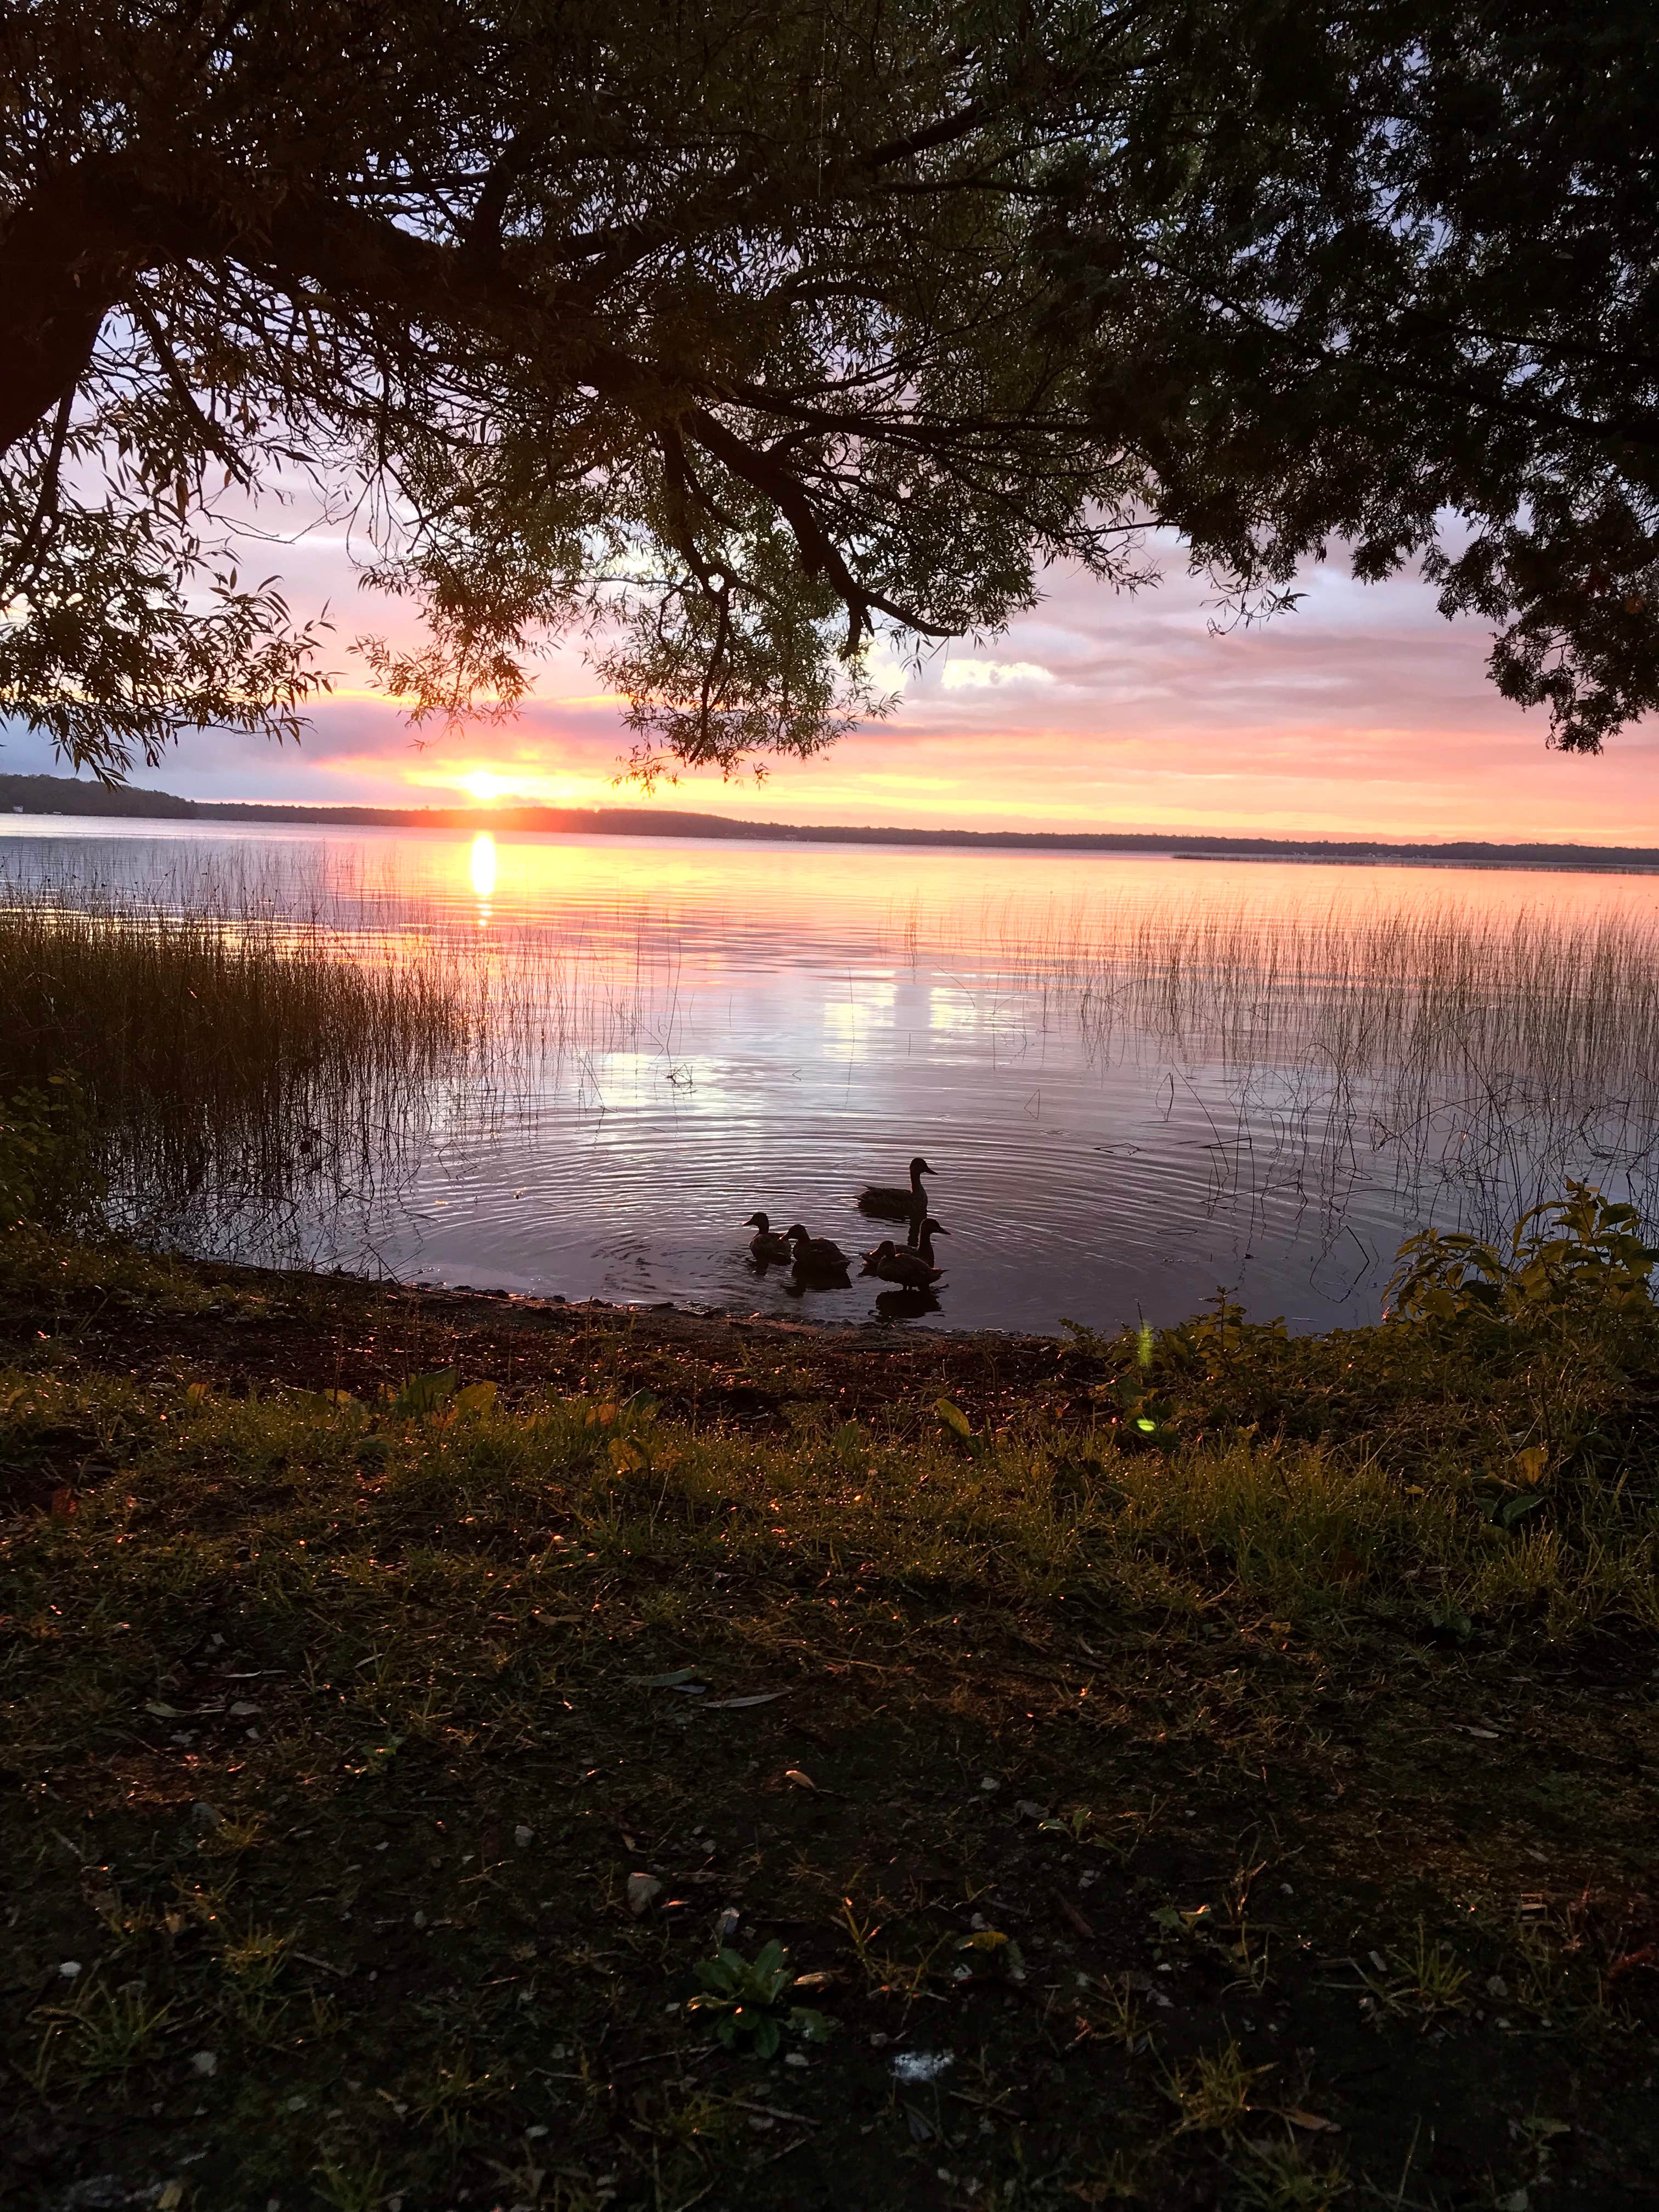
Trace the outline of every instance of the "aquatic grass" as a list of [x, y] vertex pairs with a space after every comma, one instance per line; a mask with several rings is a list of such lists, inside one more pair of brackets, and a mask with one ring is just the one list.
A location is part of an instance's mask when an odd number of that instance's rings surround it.
[[77, 1127], [112, 1220], [169, 1240], [235, 1245], [235, 1222], [294, 1218], [307, 1196], [346, 1190], [381, 1173], [434, 1081], [467, 1063], [479, 1035], [478, 1006], [457, 965], [428, 946], [397, 960], [355, 957], [323, 926], [206, 904], [191, 912], [92, 895], [76, 906], [37, 887], [37, 895], [0, 902], [0, 1095], [68, 1077], [81, 1111]]
[[1405, 888], [1297, 899], [1279, 884], [1273, 911], [1239, 891], [1217, 899], [1161, 895], [990, 902], [973, 917], [938, 918], [913, 907], [889, 918], [887, 944], [910, 963], [959, 971], [991, 1033], [1015, 1048], [1030, 1030], [1069, 1027], [1097, 1061], [1123, 1056], [1165, 1064], [1172, 1083], [1220, 1084], [1232, 1095], [1210, 1146], [1218, 1195], [1254, 1178], [1290, 1182], [1336, 1221], [1357, 1161], [1381, 1154], [1412, 1210], [1431, 1212], [1443, 1194], [1471, 1224], [1491, 1231], [1577, 1175], [1621, 1185], [1650, 1215], [1659, 1205], [1659, 912], [1630, 896], [1589, 917], [1540, 903], [1500, 913], [1419, 890], [1407, 878]]

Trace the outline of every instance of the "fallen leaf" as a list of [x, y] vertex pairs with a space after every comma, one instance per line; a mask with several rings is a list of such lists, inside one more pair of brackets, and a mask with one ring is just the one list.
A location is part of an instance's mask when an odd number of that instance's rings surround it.
[[817, 1786], [811, 1778], [800, 1768], [793, 1767], [785, 1771], [784, 1780], [792, 1785], [815, 1791]]
[[750, 1708], [775, 1701], [790, 1693], [787, 1689], [775, 1692], [734, 1697], [708, 1701], [708, 1710]]
[[1279, 2108], [1279, 2115], [1293, 2126], [1306, 2131], [1317, 2132], [1341, 2132], [1340, 2124], [1311, 2113], [1299, 2107]]
[[77, 1500], [75, 1492], [68, 1486], [59, 1486], [52, 1492], [49, 1509], [51, 1517], [63, 1519], [73, 1517], [77, 1510]]
[[163, 2186], [156, 2201], [159, 2212], [178, 2212], [178, 2208], [182, 2204], [184, 2194], [183, 2185], [178, 2179], [171, 2179]]
[[1064, 1893], [1057, 1891], [1054, 1894], [1054, 1900], [1063, 1917], [1076, 1934], [1087, 1940], [1092, 1940], [1095, 1933], [1090, 1922]]

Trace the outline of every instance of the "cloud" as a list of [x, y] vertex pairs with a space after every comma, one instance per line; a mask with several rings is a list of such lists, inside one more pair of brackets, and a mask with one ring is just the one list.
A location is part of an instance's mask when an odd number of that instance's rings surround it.
[[[1048, 574], [1048, 595], [987, 653], [927, 653], [915, 667], [881, 646], [878, 678], [903, 694], [895, 714], [810, 762], [778, 762], [764, 786], [702, 774], [659, 789], [654, 805], [781, 821], [1130, 830], [1647, 842], [1659, 817], [1659, 720], [1626, 731], [1600, 760], [1549, 753], [1542, 715], [1523, 714], [1497, 695], [1483, 667], [1491, 641], [1477, 623], [1446, 623], [1427, 587], [1411, 577], [1362, 587], [1336, 559], [1310, 569], [1297, 611], [1258, 627], [1213, 629], [1213, 594], [1170, 546], [1160, 586], [1127, 596], [1064, 568]], [[301, 750], [222, 734], [193, 737], [141, 782], [194, 796], [463, 805], [487, 789], [562, 805], [638, 805], [641, 795], [612, 782], [629, 744], [617, 702], [601, 694], [579, 653], [562, 648], [538, 665], [538, 688], [513, 721], [476, 725], [417, 748], [397, 709], [363, 690], [360, 673], [319, 706]], [[296, 611], [356, 593], [343, 555], [308, 545], [287, 580]], [[0, 725], [0, 770], [52, 769], [49, 744]], [[372, 610], [379, 625], [407, 635], [408, 614], [394, 607]]]
[[1056, 680], [1051, 670], [1032, 661], [999, 662], [970, 658], [948, 660], [940, 679], [940, 688], [946, 691], [970, 690], [1013, 686], [1028, 687], [1052, 685]]

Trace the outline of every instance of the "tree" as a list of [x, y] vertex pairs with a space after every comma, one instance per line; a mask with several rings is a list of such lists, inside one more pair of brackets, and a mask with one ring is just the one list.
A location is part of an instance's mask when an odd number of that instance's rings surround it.
[[1424, 557], [1447, 605], [1495, 623], [1494, 674], [1514, 697], [1548, 702], [1558, 742], [1589, 748], [1655, 700], [1654, 32], [1634, 7], [1013, 0], [40, 0], [9, 11], [0, 40], [0, 440], [1, 698], [93, 771], [113, 777], [193, 723], [289, 731], [319, 683], [323, 637], [233, 565], [277, 501], [304, 497], [360, 538], [371, 577], [422, 606], [427, 642], [410, 653], [364, 640], [372, 667], [416, 720], [511, 708], [542, 643], [575, 632], [630, 706], [641, 767], [810, 752], [876, 710], [867, 647], [994, 630], [1033, 601], [1053, 561], [1133, 584], [1148, 524], [1171, 522], [1250, 613], [1283, 603], [1297, 564], [1340, 535], [1368, 577]]

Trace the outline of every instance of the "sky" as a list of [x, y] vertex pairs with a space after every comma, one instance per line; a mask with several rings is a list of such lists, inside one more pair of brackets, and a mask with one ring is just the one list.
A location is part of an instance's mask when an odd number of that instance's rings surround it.
[[[904, 696], [891, 720], [860, 731], [815, 762], [779, 763], [763, 782], [690, 775], [651, 799], [615, 781], [629, 742], [619, 710], [574, 653], [539, 665], [536, 692], [508, 724], [473, 727], [417, 745], [397, 709], [374, 695], [348, 642], [384, 613], [364, 603], [340, 543], [314, 537], [283, 550], [284, 586], [297, 614], [330, 605], [340, 679], [297, 750], [237, 735], [197, 735], [137, 782], [193, 797], [442, 805], [515, 799], [561, 805], [652, 805], [768, 820], [922, 826], [1659, 843], [1659, 724], [1637, 725], [1593, 759], [1551, 753], [1542, 712], [1522, 713], [1497, 695], [1483, 671], [1489, 639], [1477, 623], [1447, 623], [1419, 580], [1359, 586], [1335, 559], [1304, 576], [1302, 605], [1261, 627], [1215, 635], [1205, 592], [1171, 548], [1158, 586], [1128, 597], [1069, 571], [1050, 575], [1047, 599], [1000, 639], [950, 647], [914, 675], [892, 672]], [[0, 772], [61, 772], [47, 744], [13, 727], [0, 732]]]

